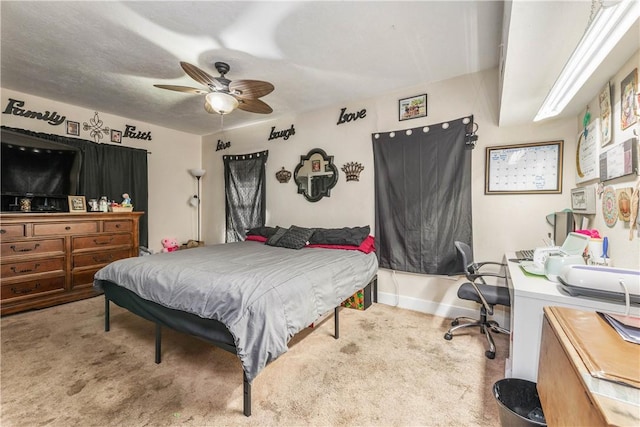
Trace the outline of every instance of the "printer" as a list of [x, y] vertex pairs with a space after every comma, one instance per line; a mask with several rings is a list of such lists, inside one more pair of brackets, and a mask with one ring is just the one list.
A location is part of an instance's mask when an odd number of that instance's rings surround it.
[[533, 259], [534, 265], [544, 273], [548, 280], [558, 282], [558, 276], [564, 267], [576, 264], [586, 264], [583, 256], [584, 252], [588, 245], [590, 237], [580, 233], [570, 232], [567, 236], [562, 246], [543, 247], [535, 249]]
[[583, 296], [604, 299], [615, 300], [621, 302], [625, 302], [626, 295], [628, 294], [630, 302], [640, 304], [640, 271], [636, 270], [610, 267], [606, 266], [584, 265], [573, 265], [564, 267], [558, 278], [560, 288], [572, 296]]

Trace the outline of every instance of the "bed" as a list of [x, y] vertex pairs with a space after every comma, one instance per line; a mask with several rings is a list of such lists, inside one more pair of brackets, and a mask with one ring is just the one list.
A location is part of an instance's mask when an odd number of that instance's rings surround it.
[[338, 338], [338, 310], [342, 302], [360, 289], [376, 285], [378, 263], [374, 251], [348, 250], [336, 249], [340, 245], [314, 245], [296, 250], [290, 248], [267, 245], [264, 241], [249, 240], [241, 242], [214, 245], [120, 260], [110, 264], [96, 273], [94, 283], [96, 289], [105, 293], [105, 331], [109, 330], [109, 304], [112, 302], [156, 324], [156, 363], [160, 363], [161, 345], [161, 330], [163, 326], [193, 335], [237, 355], [243, 367], [244, 400], [243, 411], [247, 417], [251, 415], [251, 382], [265, 366], [287, 351], [287, 344], [294, 335], [310, 325], [324, 314], [334, 310], [336, 331], [334, 338]]

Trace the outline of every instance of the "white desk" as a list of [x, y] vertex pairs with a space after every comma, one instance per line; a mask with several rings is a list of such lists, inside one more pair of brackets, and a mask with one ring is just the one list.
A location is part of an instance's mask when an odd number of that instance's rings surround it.
[[[557, 283], [549, 281], [543, 276], [535, 276], [524, 272], [517, 263], [507, 261], [516, 258], [515, 253], [507, 253], [504, 262], [508, 263], [507, 274], [507, 281], [511, 298], [510, 319], [510, 341], [509, 356], [505, 365], [505, 376], [524, 379], [537, 382], [538, 367], [543, 320], [543, 306], [559, 306], [588, 311], [603, 311], [615, 313], [624, 313], [625, 309], [624, 302], [617, 303], [609, 300], [600, 300], [583, 297], [573, 297], [562, 291]], [[632, 305], [630, 314], [640, 316], [640, 307]]]

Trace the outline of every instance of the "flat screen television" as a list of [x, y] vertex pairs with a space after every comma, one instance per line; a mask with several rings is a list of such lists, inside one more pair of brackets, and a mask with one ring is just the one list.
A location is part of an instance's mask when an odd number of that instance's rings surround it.
[[10, 131], [2, 130], [1, 135], [1, 149], [0, 153], [1, 171], [0, 192], [3, 197], [8, 196], [38, 198], [57, 198], [66, 199], [68, 195], [76, 195], [78, 190], [82, 156], [81, 152], [78, 148]]

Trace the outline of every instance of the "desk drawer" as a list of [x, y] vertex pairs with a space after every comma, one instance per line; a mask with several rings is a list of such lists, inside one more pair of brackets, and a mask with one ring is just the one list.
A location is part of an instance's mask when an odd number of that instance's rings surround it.
[[34, 280], [11, 284], [3, 284], [1, 287], [1, 294], [0, 296], [3, 301], [19, 297], [34, 296], [53, 291], [64, 291], [65, 283], [65, 279], [64, 275], [59, 277], [56, 277]]
[[34, 255], [54, 252], [55, 253], [64, 253], [64, 238], [59, 239], [33, 240], [27, 241], [2, 243], [0, 246], [0, 255], [3, 257]]
[[87, 221], [83, 222], [75, 222], [53, 223], [38, 223], [33, 226], [34, 230], [33, 232], [34, 236], [42, 236], [66, 234], [81, 234], [98, 232], [98, 222], [94, 221]]
[[0, 238], [4, 239], [8, 238], [25, 237], [25, 224], [4, 224], [0, 229]]
[[92, 266], [105, 265], [117, 260], [130, 257], [130, 249], [126, 249], [122, 250], [118, 250], [95, 252], [92, 253], [73, 255], [73, 268], [87, 267]]
[[131, 231], [133, 229], [133, 225], [132, 221], [128, 220], [121, 220], [119, 221], [104, 221], [104, 232], [108, 232]]
[[3, 264], [1, 268], [1, 274], [2, 280], [10, 278], [32, 274], [37, 274], [58, 271], [62, 273], [64, 270], [64, 257], [57, 258], [46, 258], [38, 260], [29, 261], [25, 261]]
[[108, 248], [118, 246], [132, 246], [132, 239], [131, 234], [105, 234], [81, 237], [73, 237], [72, 249], [74, 252], [89, 249]]

